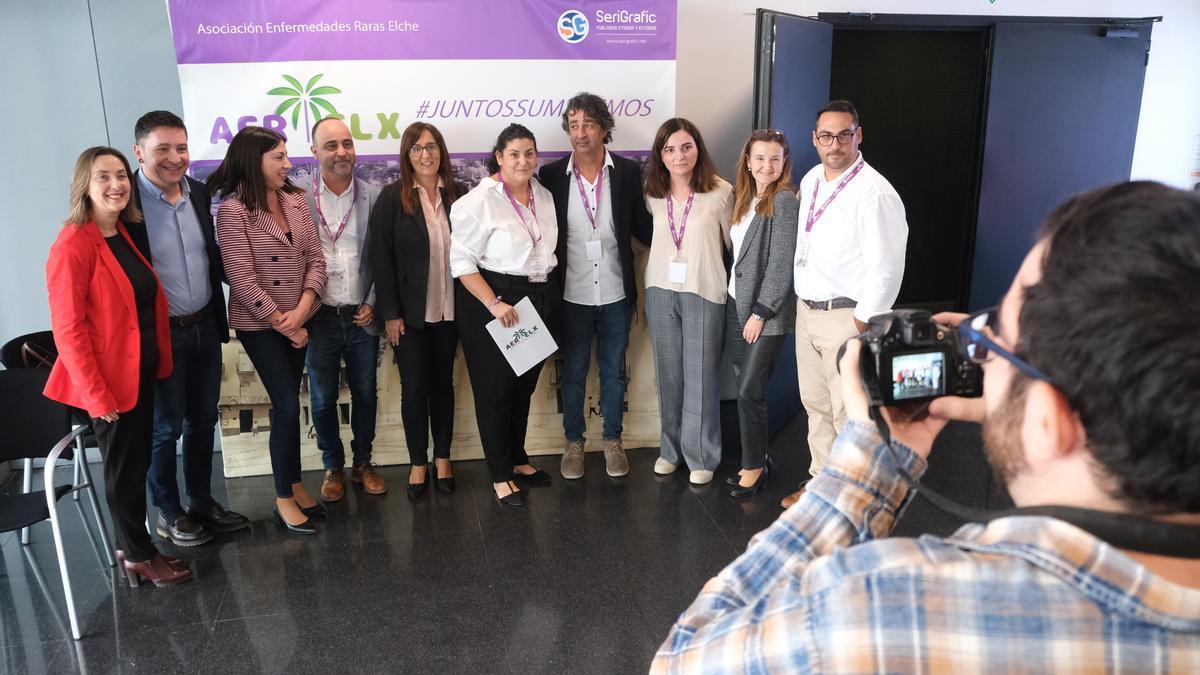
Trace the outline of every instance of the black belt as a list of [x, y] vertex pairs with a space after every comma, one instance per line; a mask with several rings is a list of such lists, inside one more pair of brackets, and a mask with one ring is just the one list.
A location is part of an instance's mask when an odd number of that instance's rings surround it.
[[189, 315], [173, 316], [169, 316], [169, 324], [173, 327], [188, 327], [199, 323], [212, 315], [211, 304], [198, 312]]
[[801, 298], [801, 301], [812, 310], [821, 311], [826, 311], [838, 309], [853, 308], [857, 305], [856, 301], [850, 298], [843, 297], [839, 297], [825, 301], [812, 301]]
[[353, 305], [349, 304], [345, 305], [336, 305], [322, 304], [319, 313], [327, 313], [334, 314], [338, 316], [354, 316], [359, 310], [360, 305]]

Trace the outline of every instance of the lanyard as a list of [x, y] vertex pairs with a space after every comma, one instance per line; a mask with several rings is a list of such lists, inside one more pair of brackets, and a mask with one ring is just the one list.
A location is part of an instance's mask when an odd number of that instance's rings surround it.
[[[592, 210], [590, 203], [586, 195], [583, 183], [576, 163], [572, 157], [572, 170], [574, 174], [577, 187], [584, 207], [585, 213], [594, 230], [597, 229], [596, 219], [596, 215]], [[598, 211], [604, 171], [604, 165], [602, 165], [599, 172], [596, 182], [595, 190], [597, 197], [596, 211]]]
[[543, 240], [537, 225], [536, 205], [532, 184], [529, 185], [529, 209], [534, 218], [534, 225], [532, 228], [526, 220], [522, 212], [516, 199], [505, 183], [501, 181], [502, 186], [505, 194], [508, 198], [514, 211], [535, 247]]
[[320, 205], [319, 180], [318, 172], [314, 172], [313, 177], [313, 185], [312, 189], [316, 207], [317, 215], [321, 226], [333, 245], [337, 242], [347, 225], [348, 221], [358, 197], [358, 182], [352, 178], [353, 191], [351, 208], [346, 211], [335, 234], [330, 229]]
[[807, 218], [805, 233], [810, 232], [813, 226], [816, 222], [823, 214], [827, 208], [848, 184], [862, 169], [866, 162], [860, 161], [850, 173], [841, 180], [819, 210], [814, 214], [815, 203], [819, 186], [821, 182], [819, 177], [814, 184], [813, 194]]
[[673, 204], [674, 196], [668, 190], [667, 201], [667, 215], [670, 231], [677, 251], [680, 250], [681, 244], [685, 233], [688, 216], [693, 203], [694, 195], [694, 191], [690, 191], [687, 200], [678, 230], [675, 225]]

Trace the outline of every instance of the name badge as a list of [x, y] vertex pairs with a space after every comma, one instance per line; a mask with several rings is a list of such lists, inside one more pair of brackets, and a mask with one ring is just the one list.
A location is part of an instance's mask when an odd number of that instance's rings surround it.
[[326, 258], [326, 274], [330, 277], [341, 277], [345, 275], [346, 265], [344, 258], [340, 253], [335, 254]]
[[809, 239], [808, 233], [801, 233], [797, 243], [796, 254], [796, 265], [799, 267], [805, 267], [808, 259]]
[[602, 257], [602, 248], [600, 240], [589, 240], [585, 242], [586, 259], [589, 261], [599, 261]]
[[676, 257], [669, 262], [668, 273], [668, 282], [676, 284], [682, 284], [686, 282], [687, 274], [687, 262], [685, 258], [681, 257]]
[[536, 283], [543, 283], [547, 281], [548, 277], [548, 264], [546, 258], [542, 256], [535, 256], [530, 259], [529, 268], [529, 281]]

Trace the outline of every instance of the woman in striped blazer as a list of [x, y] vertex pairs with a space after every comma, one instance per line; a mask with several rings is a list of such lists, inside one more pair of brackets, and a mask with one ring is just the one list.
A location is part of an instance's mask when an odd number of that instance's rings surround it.
[[286, 176], [291, 166], [282, 135], [262, 127], [248, 126], [233, 138], [224, 161], [207, 181], [213, 193], [223, 199], [217, 214], [217, 236], [230, 287], [229, 323], [253, 364], [272, 404], [269, 450], [276, 491], [275, 518], [292, 533], [315, 534], [311, 518], [325, 513], [301, 482], [299, 396], [308, 335], [304, 325], [320, 307], [320, 297], [326, 282], [325, 263], [318, 235], [301, 189], [292, 185]]

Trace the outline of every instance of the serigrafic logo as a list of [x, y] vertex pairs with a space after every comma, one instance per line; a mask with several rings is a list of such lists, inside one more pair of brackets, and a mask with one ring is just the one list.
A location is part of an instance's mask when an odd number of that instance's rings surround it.
[[563, 41], [572, 44], [581, 42], [586, 38], [589, 32], [589, 23], [587, 17], [581, 12], [577, 10], [568, 10], [561, 14], [557, 23], [557, 28], [559, 36]]
[[326, 114], [337, 116], [338, 112], [332, 103], [321, 96], [341, 93], [340, 89], [329, 85], [315, 86], [322, 77], [323, 73], [314, 76], [303, 86], [297, 78], [283, 73], [282, 77], [290, 86], [275, 87], [266, 93], [271, 96], [281, 96], [285, 99], [279, 104], [275, 112], [276, 115], [285, 115], [289, 109], [292, 114], [292, 128], [299, 128], [299, 114], [304, 114], [306, 135], [311, 134], [311, 124], [320, 119]]

